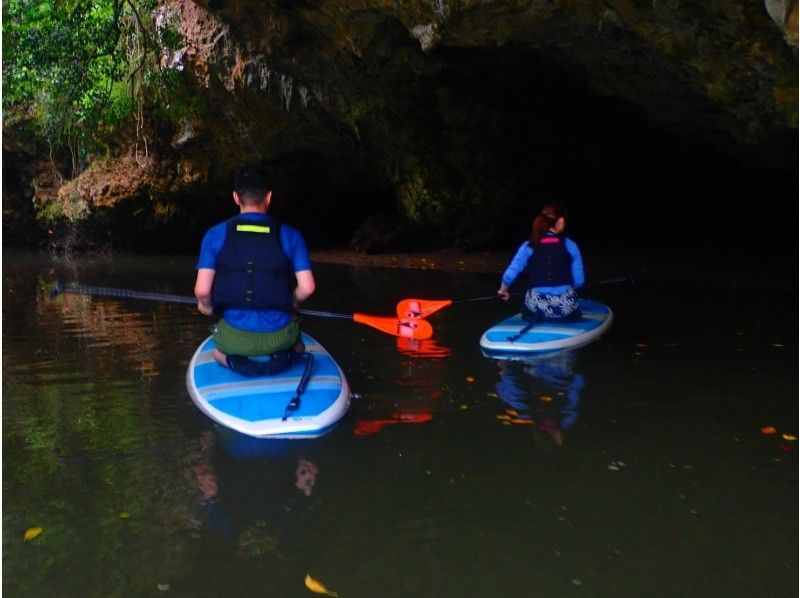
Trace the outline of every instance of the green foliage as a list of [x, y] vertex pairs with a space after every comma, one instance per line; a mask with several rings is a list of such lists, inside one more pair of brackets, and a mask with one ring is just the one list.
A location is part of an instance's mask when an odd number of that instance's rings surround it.
[[[177, 49], [182, 42], [180, 31], [169, 23], [158, 34], [155, 30], [153, 14], [156, 0], [6, 0], [3, 7], [3, 104], [4, 116], [21, 110], [31, 115], [38, 134], [44, 137], [56, 148], [69, 148], [79, 161], [88, 153], [106, 151], [124, 131], [123, 127], [140, 134], [145, 113], [176, 120], [203, 109], [195, 97], [182, 99], [183, 72], [159, 68], [158, 60], [164, 48]], [[136, 118], [139, 126], [131, 126]]]
[[77, 132], [84, 134], [97, 127], [112, 82], [122, 77], [124, 68], [124, 50], [120, 42], [122, 38], [122, 3], [118, 0], [99, 2], [80, 0], [53, 2], [38, 0], [10, 0], [5, 3], [3, 20], [4, 84], [3, 105], [29, 104], [33, 106], [43, 133], [50, 139], [58, 142]]

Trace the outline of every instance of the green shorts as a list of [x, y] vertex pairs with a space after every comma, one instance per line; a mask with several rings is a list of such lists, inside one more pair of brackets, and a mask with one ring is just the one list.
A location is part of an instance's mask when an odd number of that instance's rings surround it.
[[219, 350], [226, 355], [242, 355], [246, 356], [267, 355], [293, 347], [300, 339], [299, 318], [293, 317], [291, 322], [284, 328], [270, 332], [252, 332], [239, 329], [232, 326], [223, 320], [218, 321], [213, 337]]

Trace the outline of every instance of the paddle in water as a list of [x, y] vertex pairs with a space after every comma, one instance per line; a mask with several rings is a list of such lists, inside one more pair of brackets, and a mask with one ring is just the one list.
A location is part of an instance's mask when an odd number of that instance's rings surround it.
[[[407, 318], [411, 319], [420, 318], [425, 318], [438, 311], [451, 305], [463, 303], [483, 301], [495, 299], [499, 299], [499, 295], [493, 295], [455, 301], [448, 299], [441, 300], [421, 299], [416, 298], [410, 299], [404, 299], [398, 302], [396, 310], [399, 318]], [[521, 294], [515, 292], [512, 296]]]
[[[438, 300], [413, 298], [404, 299], [397, 303], [396, 312], [399, 319], [420, 319], [425, 318], [447, 306], [458, 304], [496, 300], [500, 299], [499, 294], [491, 295], [459, 300], [442, 299]], [[616, 283], [627, 282], [634, 283], [633, 275], [629, 274], [625, 276], [605, 279], [589, 283], [582, 288], [587, 288]], [[522, 295], [522, 292], [514, 292], [508, 296], [513, 297]]]
[[[315, 310], [299, 309], [298, 314], [316, 317], [352, 320], [394, 336], [422, 340], [433, 337], [433, 328], [427, 321], [415, 318], [396, 318], [370, 315], [358, 313], [347, 314]], [[51, 289], [51, 295], [55, 296], [61, 293], [69, 293], [93, 296], [102, 296], [129, 299], [134, 299], [193, 305], [197, 305], [197, 300], [193, 297], [169, 294], [137, 291], [127, 289], [79, 285], [71, 284], [66, 286], [56, 282]]]

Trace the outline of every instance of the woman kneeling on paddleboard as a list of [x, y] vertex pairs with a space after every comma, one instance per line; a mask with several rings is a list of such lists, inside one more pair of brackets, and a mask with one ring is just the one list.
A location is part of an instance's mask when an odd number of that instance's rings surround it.
[[542, 212], [533, 220], [531, 237], [521, 245], [502, 276], [501, 285], [497, 293], [505, 302], [510, 298], [509, 288], [521, 273], [526, 272], [528, 280], [521, 308], [522, 317], [527, 321], [576, 319], [580, 317], [579, 301], [576, 291], [585, 283], [582, 257], [577, 244], [562, 234], [566, 227], [566, 209], [559, 203], [552, 202], [545, 204]]

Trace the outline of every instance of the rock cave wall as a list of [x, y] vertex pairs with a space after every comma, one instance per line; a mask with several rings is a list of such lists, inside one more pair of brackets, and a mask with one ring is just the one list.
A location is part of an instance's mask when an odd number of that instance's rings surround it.
[[[152, 14], [157, 28], [168, 24], [179, 29], [184, 44], [159, 56], [161, 67], [182, 72], [186, 88], [203, 97], [204, 109], [180, 122], [155, 125], [124, 154], [97, 159], [71, 180], [28, 145], [24, 179], [33, 181], [33, 198], [22, 182], [4, 172], [4, 189], [19, 201], [32, 200], [37, 207], [56, 202], [72, 221], [91, 220], [94, 237], [114, 246], [141, 246], [144, 239], [166, 248], [194, 247], [206, 225], [231, 213], [230, 180], [237, 165], [254, 161], [267, 167], [274, 179], [277, 214], [302, 227], [312, 244], [347, 243], [364, 252], [443, 245], [487, 247], [524, 233], [535, 205], [554, 195], [581, 210], [587, 223], [612, 212], [626, 213], [630, 225], [648, 211], [619, 207], [636, 200], [652, 213], [682, 211], [706, 195], [738, 188], [757, 171], [769, 187], [752, 189], [786, 205], [782, 189], [797, 176], [797, 3], [768, 0], [763, 4], [732, 0], [516, 0], [342, 1], [170, 0]], [[710, 172], [723, 183], [697, 184]], [[709, 214], [725, 210], [725, 201], [707, 207]]]

